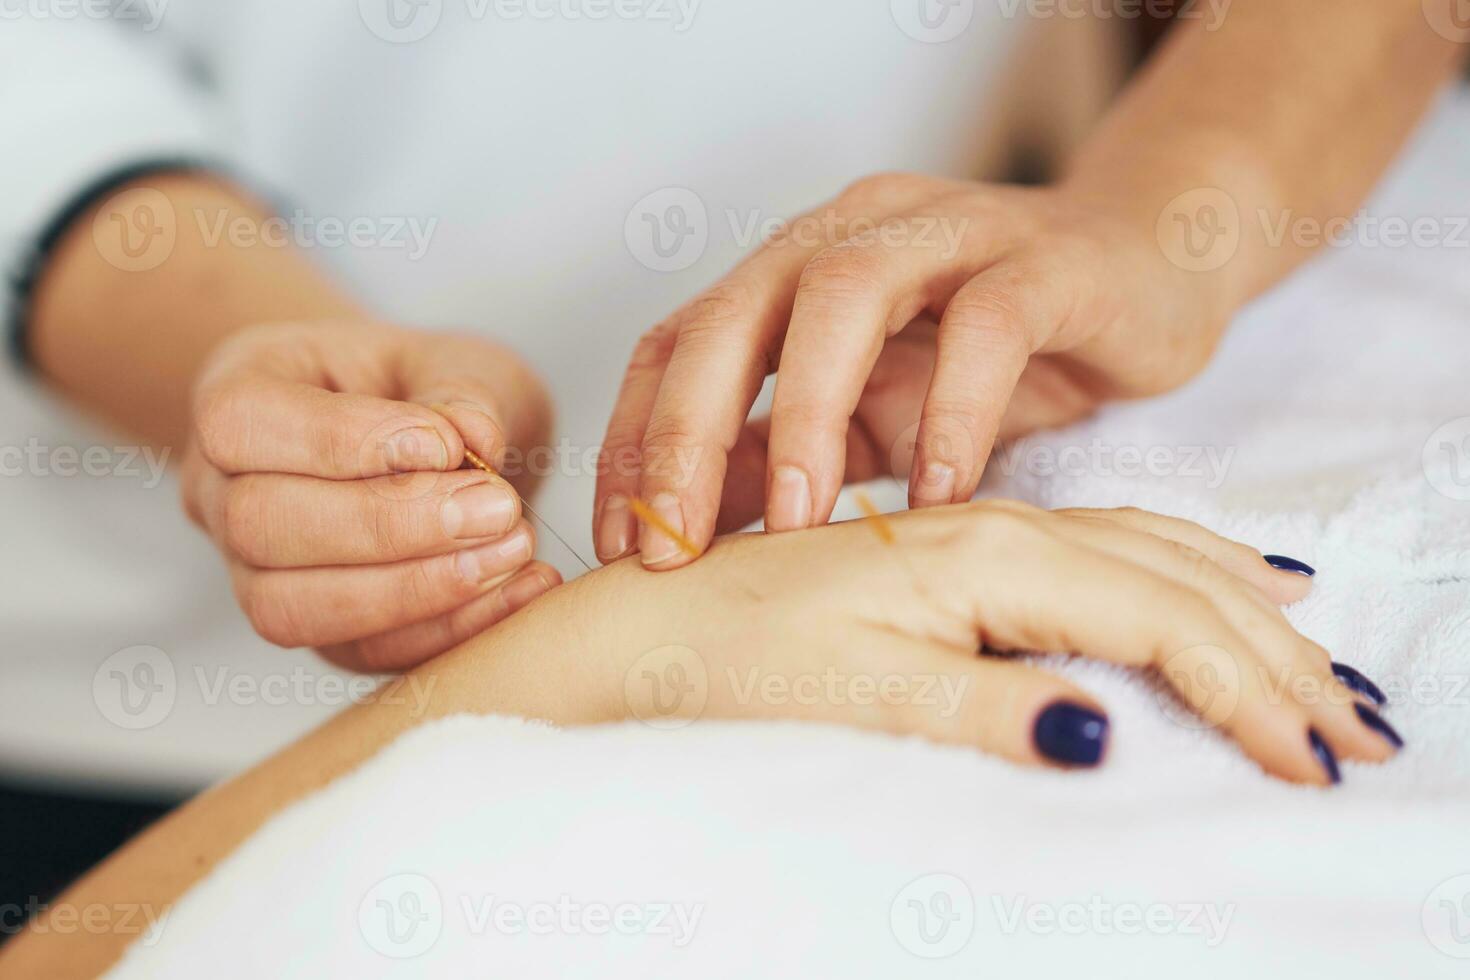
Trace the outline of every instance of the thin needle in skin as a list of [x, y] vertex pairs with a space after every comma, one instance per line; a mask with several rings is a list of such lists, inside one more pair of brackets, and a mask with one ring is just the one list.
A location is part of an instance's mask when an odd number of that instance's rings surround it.
[[879, 537], [887, 544], [895, 543], [896, 537], [888, 520], [876, 506], [870, 497], [862, 491], [855, 491], [852, 496]]
[[[593, 569], [574, 548], [542, 517], [522, 497], [522, 507], [528, 514], [542, 525], [590, 573]], [[475, 467], [493, 476], [499, 477], [498, 473], [487, 463], [470, 449], [465, 448], [465, 459]]]
[[649, 507], [636, 497], [630, 497], [629, 502], [630, 508], [639, 520], [655, 528], [677, 544], [689, 557], [696, 559], [700, 557], [701, 551], [686, 537], [673, 528]]

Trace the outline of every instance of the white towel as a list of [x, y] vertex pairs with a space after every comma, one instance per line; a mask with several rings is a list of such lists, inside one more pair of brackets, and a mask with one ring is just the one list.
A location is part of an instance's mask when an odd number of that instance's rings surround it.
[[[119, 977], [271, 976], [1168, 978], [1307, 977], [1426, 978], [1470, 976], [1470, 396], [1470, 182], [1470, 98], [1449, 97], [1375, 201], [1353, 247], [1338, 248], [1246, 312], [1205, 377], [1169, 398], [1110, 409], [1088, 423], [1028, 441], [1000, 460], [984, 491], [1053, 506], [1138, 506], [1197, 520], [1223, 533], [1319, 567], [1311, 597], [1289, 611], [1296, 626], [1387, 688], [1407, 750], [1383, 767], [1344, 765], [1344, 785], [1326, 791], [1272, 781], [1221, 736], [1174, 722], [1148, 679], [1101, 663], [1056, 664], [1100, 696], [1114, 719], [1108, 765], [1085, 775], [1023, 769], [969, 751], [815, 725], [701, 723], [676, 733], [629, 725], [563, 732], [506, 719], [450, 719], [407, 736], [357, 772], [281, 814], [189, 894], [113, 974]], [[1397, 247], [1385, 238], [1382, 218], [1434, 219], [1439, 245]], [[1155, 450], [1152, 474], [1114, 455], [1126, 446]], [[1042, 447], [1084, 462], [1052, 474]]]

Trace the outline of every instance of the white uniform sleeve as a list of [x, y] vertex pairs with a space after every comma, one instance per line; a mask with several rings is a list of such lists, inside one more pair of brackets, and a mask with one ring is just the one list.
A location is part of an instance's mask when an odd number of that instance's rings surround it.
[[[182, 52], [161, 28], [141, 13], [151, 5], [122, 3], [110, 18], [86, 15], [97, 4], [46, 7], [0, 0], [0, 189], [0, 268], [6, 288], [0, 289], [0, 324], [17, 323], [15, 306], [43, 235], [78, 195], [110, 174], [157, 161], [217, 161], [223, 154], [206, 85], [192, 79]], [[52, 16], [39, 16], [36, 11], [48, 9]], [[68, 10], [78, 16], [59, 17]]]

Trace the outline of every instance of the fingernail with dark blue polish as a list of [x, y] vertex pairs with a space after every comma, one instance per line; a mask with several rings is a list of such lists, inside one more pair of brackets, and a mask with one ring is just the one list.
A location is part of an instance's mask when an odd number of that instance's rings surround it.
[[1387, 704], [1388, 700], [1383, 691], [1372, 681], [1356, 669], [1347, 665], [1334, 662], [1331, 667], [1334, 675], [1347, 687], [1357, 693], [1364, 695], [1381, 707]]
[[1380, 735], [1396, 749], [1401, 749], [1405, 742], [1394, 729], [1372, 709], [1362, 704], [1355, 704], [1354, 708], [1363, 724]]
[[1341, 777], [1336, 758], [1333, 752], [1315, 729], [1309, 729], [1309, 741], [1313, 752], [1329, 778], [1331, 783], [1336, 784], [1341, 783]]
[[1276, 555], [1267, 555], [1263, 557], [1267, 563], [1279, 570], [1296, 573], [1308, 577], [1313, 577], [1317, 572], [1312, 566], [1293, 558]]
[[1045, 709], [1037, 719], [1034, 729], [1034, 741], [1039, 752], [1052, 761], [1069, 766], [1095, 766], [1100, 762], [1105, 752], [1109, 729], [1108, 718], [1094, 710], [1069, 702], [1058, 702]]

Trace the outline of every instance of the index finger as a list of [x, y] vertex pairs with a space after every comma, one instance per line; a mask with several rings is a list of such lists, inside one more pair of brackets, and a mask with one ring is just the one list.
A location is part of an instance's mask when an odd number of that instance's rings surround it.
[[[678, 518], [680, 530], [695, 547], [702, 550], [714, 535], [728, 459], [766, 375], [782, 329], [789, 316], [790, 302], [806, 256], [801, 250], [769, 248], [689, 306], [685, 325], [679, 330], [653, 404], [641, 447], [640, 498], [652, 504], [667, 519]], [[645, 566], [669, 570], [694, 559], [658, 530], [645, 525], [640, 548]]]
[[426, 407], [373, 396], [329, 391], [307, 383], [285, 380], [252, 369], [209, 384], [196, 393], [194, 430], [202, 455], [224, 473], [274, 472], [341, 480], [354, 480], [415, 471], [449, 471], [459, 468], [464, 458], [464, 443], [450, 420]]

